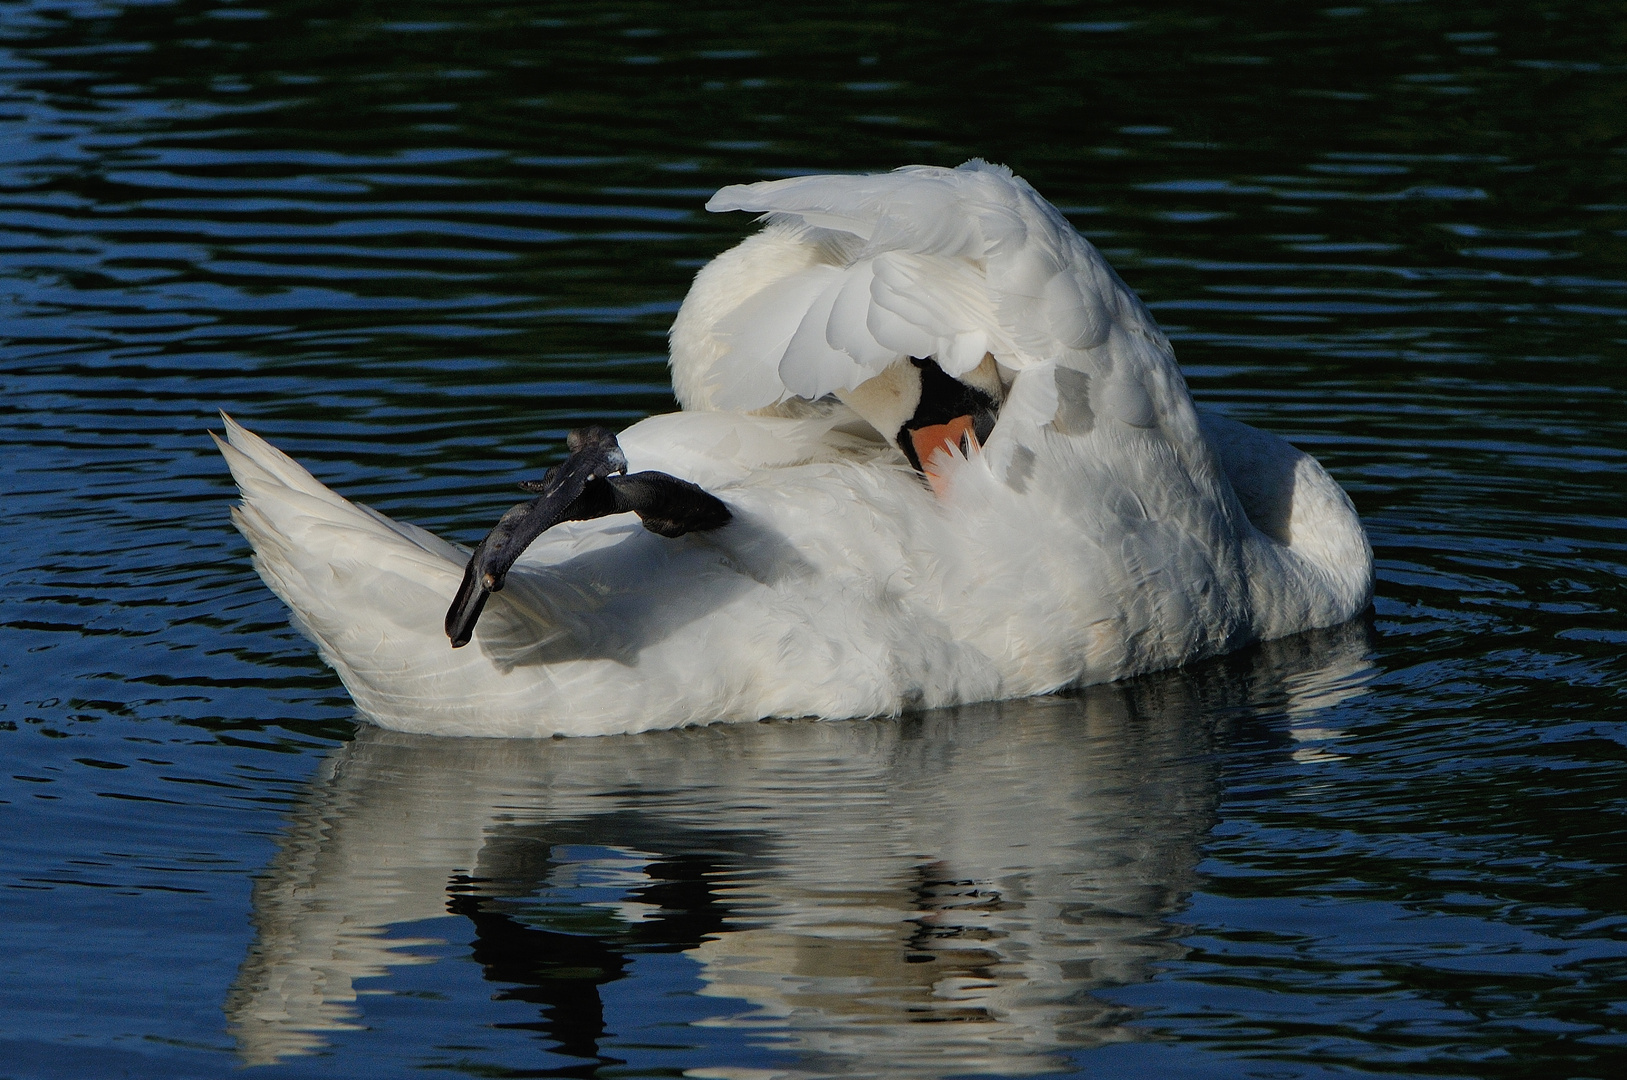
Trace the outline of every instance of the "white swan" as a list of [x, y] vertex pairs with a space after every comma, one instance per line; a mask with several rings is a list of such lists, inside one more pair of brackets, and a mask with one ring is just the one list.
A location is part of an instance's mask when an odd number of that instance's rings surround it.
[[[1347, 496], [1313, 459], [1272, 435], [1195, 410], [1164, 335], [1095, 249], [1022, 179], [977, 160], [955, 169], [909, 167], [883, 175], [806, 177], [723, 189], [707, 207], [768, 213], [768, 226], [700, 271], [672, 329], [673, 386], [684, 412], [647, 418], [619, 435], [629, 468], [663, 470], [706, 488], [734, 515], [727, 527], [670, 539], [644, 530], [630, 513], [558, 525], [530, 546], [486, 608], [469, 648], [450, 649], [441, 622], [470, 556], [466, 550], [338, 497], [286, 456], [228, 419], [222, 450], [244, 497], [233, 518], [253, 546], [255, 567], [342, 679], [363, 715], [390, 729], [465, 735], [588, 735], [777, 716], [851, 717], [1052, 691], [1173, 666], [1356, 616], [1371, 599], [1372, 552]], [[944, 385], [961, 394], [973, 414], [943, 424]]]

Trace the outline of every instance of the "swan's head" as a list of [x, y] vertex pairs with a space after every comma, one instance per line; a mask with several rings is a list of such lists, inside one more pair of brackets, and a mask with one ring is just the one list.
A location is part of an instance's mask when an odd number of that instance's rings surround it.
[[904, 358], [889, 365], [883, 372], [851, 390], [837, 391], [836, 396], [886, 440], [902, 451], [913, 467], [925, 474], [937, 489], [938, 479], [934, 459], [948, 447], [968, 454], [988, 439], [996, 422], [1004, 391], [996, 361], [987, 355], [978, 367], [958, 378], [948, 376], [933, 358]]

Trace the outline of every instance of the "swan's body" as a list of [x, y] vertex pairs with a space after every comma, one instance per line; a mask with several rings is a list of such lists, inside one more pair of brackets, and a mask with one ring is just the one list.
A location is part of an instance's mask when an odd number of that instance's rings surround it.
[[[469, 647], [453, 652], [440, 626], [469, 556], [465, 550], [341, 499], [276, 450], [233, 423], [224, 452], [245, 497], [236, 521], [255, 548], [257, 568], [340, 675], [362, 712], [385, 727], [456, 735], [596, 734], [775, 716], [850, 717], [1049, 691], [1163, 668], [1354, 617], [1371, 598], [1371, 553], [1350, 501], [1314, 460], [1271, 435], [1194, 410], [1168, 344], [1144, 308], [1060, 215], [1010, 172], [976, 163], [955, 170], [910, 169], [874, 177], [812, 177], [724, 190], [710, 206], [776, 212], [768, 228], [702, 270], [673, 327], [673, 381], [685, 412], [649, 418], [619, 435], [630, 469], [663, 470], [711, 491], [735, 516], [726, 528], [669, 539], [646, 533], [629, 514], [561, 525], [534, 542], [490, 602]], [[926, 466], [930, 488], [899, 452], [900, 423], [913, 410], [910, 357], [932, 356], [943, 371], [999, 401], [998, 423], [981, 447], [943, 448]]]

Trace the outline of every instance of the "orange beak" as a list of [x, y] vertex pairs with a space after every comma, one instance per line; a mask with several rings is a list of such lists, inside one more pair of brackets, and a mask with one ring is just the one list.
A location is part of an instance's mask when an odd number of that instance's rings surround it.
[[953, 419], [944, 424], [927, 426], [912, 430], [909, 434], [924, 472], [936, 495], [942, 497], [946, 491], [945, 481], [940, 473], [943, 464], [947, 464], [951, 451], [959, 449], [968, 454], [981, 446], [974, 431], [972, 415], [965, 415]]

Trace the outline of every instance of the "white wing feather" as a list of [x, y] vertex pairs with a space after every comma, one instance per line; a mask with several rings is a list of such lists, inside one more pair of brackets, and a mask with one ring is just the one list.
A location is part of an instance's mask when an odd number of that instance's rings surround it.
[[[845, 287], [861, 276], [822, 266], [830, 272], [821, 276], [822, 289], [810, 305], [784, 350], [777, 368], [777, 373], [783, 385], [790, 393], [804, 398], [815, 399], [863, 381], [872, 375], [859, 357], [885, 353], [872, 340], [862, 340], [848, 334], [832, 334], [832, 322], [835, 309]], [[835, 341], [851, 341], [856, 347], [856, 354], [845, 351]], [[882, 363], [890, 362], [890, 355], [885, 355]]]
[[733, 380], [719, 384], [715, 400], [720, 407], [747, 410], [765, 406], [799, 390], [786, 384], [781, 369], [786, 351], [812, 306], [816, 306], [825, 289], [838, 283], [842, 271], [833, 266], [814, 266], [761, 289], [718, 322], [715, 334], [726, 346], [725, 358], [750, 357], [773, 358], [774, 363], [744, 364], [731, 368], [739, 373]]
[[[674, 382], [685, 408], [749, 410], [771, 405], [787, 396], [813, 398], [852, 389], [904, 356], [933, 357], [950, 375], [963, 375], [991, 354], [1012, 375], [1032, 367], [1058, 365], [1102, 376], [1114, 368], [1112, 330], [1117, 327], [1174, 371], [1168, 346], [1145, 310], [1096, 252], [1053, 206], [1007, 169], [974, 160], [955, 169], [915, 166], [870, 176], [811, 176], [722, 188], [706, 206], [711, 211], [742, 210], [769, 215], [766, 231], [719, 259], [725, 269], [700, 275], [672, 331]], [[747, 287], [726, 269], [730, 261], [755, 268]]]

